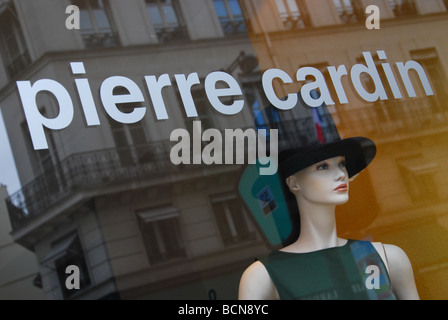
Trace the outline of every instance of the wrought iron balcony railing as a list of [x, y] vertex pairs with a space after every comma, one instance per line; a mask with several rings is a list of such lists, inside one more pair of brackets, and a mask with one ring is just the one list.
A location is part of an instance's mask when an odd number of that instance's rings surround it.
[[119, 39], [117, 33], [112, 31], [106, 32], [107, 31], [101, 32], [95, 32], [92, 30], [86, 30], [82, 32], [82, 37], [86, 48], [109, 48], [119, 46]]
[[[123, 182], [134, 179], [147, 178], [163, 174], [180, 168], [172, 165], [169, 159], [170, 141], [164, 141], [142, 146], [133, 146], [125, 148], [117, 148], [73, 154], [42, 173], [38, 177], [10, 196], [6, 201], [13, 230], [19, 229], [66, 197], [76, 192], [95, 187], [103, 187], [113, 183]], [[142, 155], [131, 164], [124, 155]], [[140, 149], [145, 149], [144, 154]]]
[[187, 30], [185, 26], [177, 26], [173, 27], [164, 27], [156, 28], [156, 36], [160, 43], [161, 42], [167, 42], [184, 40], [188, 40], [189, 38]]
[[[160, 141], [145, 145], [116, 148], [73, 154], [40, 175], [21, 189], [9, 197], [6, 201], [13, 230], [19, 229], [25, 226], [35, 218], [45, 213], [49, 208], [62, 201], [71, 194], [93, 188], [103, 188], [110, 184], [122, 183], [128, 181], [150, 179], [154, 177], [182, 170], [188, 170], [199, 166], [177, 166], [171, 163], [170, 153], [173, 142], [168, 141]], [[415, 99], [404, 103], [399, 101], [383, 103], [377, 103], [354, 110], [342, 111], [333, 114], [336, 124], [346, 135], [350, 136], [363, 132], [374, 141], [384, 138], [392, 138], [399, 134], [408, 132], [414, 135], [424, 131], [440, 128], [447, 131], [448, 115], [446, 105], [438, 100], [424, 99]], [[257, 124], [256, 129], [278, 129], [279, 145], [279, 150], [292, 147], [299, 147], [306, 140], [315, 134], [313, 121], [307, 118], [261, 124]]]
[[[103, 188], [110, 184], [118, 183], [140, 179], [147, 179], [182, 170], [186, 170], [199, 167], [196, 165], [177, 166], [171, 163], [170, 153], [173, 142], [167, 141], [162, 141], [138, 146], [131, 146], [123, 148], [116, 148], [73, 154], [47, 170], [41, 174], [35, 179], [22, 187], [22, 189], [11, 195], [6, 201], [13, 230], [22, 228], [35, 218], [45, 213], [49, 208], [62, 201], [68, 196], [77, 192], [93, 188]], [[267, 129], [274, 128], [279, 129], [280, 144], [293, 146], [301, 140], [297, 139], [299, 130], [307, 120], [303, 119], [267, 125], [259, 125], [256, 129]], [[309, 126], [307, 135], [313, 134], [314, 126]]]

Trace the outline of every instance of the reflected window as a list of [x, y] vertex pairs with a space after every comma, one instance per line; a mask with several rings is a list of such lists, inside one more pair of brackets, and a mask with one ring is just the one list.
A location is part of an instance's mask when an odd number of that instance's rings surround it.
[[159, 206], [137, 211], [139, 225], [149, 261], [151, 265], [161, 263], [172, 260], [186, 257], [185, 241], [183, 238], [181, 231], [179, 211], [174, 207], [170, 205]]
[[[36, 176], [42, 173], [48, 173], [49, 171], [53, 171], [53, 162], [57, 162], [57, 155], [53, 154], [56, 159], [53, 161], [52, 156], [49, 150], [57, 150], [55, 145], [54, 138], [53, 134], [50, 132], [46, 132], [46, 135], [49, 147], [48, 149], [34, 150], [28, 125], [26, 121], [21, 122], [21, 130], [23, 134], [26, 147], [29, 155], [30, 161]], [[42, 107], [43, 108], [39, 108], [39, 112], [44, 116], [48, 117], [46, 112], [46, 108]]]
[[214, 6], [216, 12], [224, 33], [226, 36], [244, 33], [246, 33], [246, 27], [244, 18], [239, 1], [237, 0], [213, 0]]
[[173, 40], [186, 39], [187, 35], [186, 29], [182, 20], [180, 7], [178, 1], [168, 0], [146, 0], [146, 7], [149, 14], [150, 20], [155, 30], [157, 38], [161, 42], [165, 42]]
[[[49, 147], [48, 149], [34, 150], [27, 121], [23, 121], [21, 124], [21, 130], [23, 134], [26, 147], [34, 174], [35, 179], [33, 181], [36, 188], [29, 188], [25, 185], [22, 190], [25, 192], [28, 203], [28, 207], [32, 212], [33, 210], [46, 205], [43, 205], [59, 194], [60, 188], [65, 185], [65, 177], [61, 169], [59, 157], [57, 151], [53, 133], [51, 132], [46, 132], [46, 135]], [[48, 117], [45, 107], [40, 107], [39, 111], [43, 116]]]
[[396, 17], [400, 16], [413, 15], [417, 14], [417, 10], [416, 8], [415, 1], [413, 0], [389, 0], [389, 3]]
[[276, 0], [276, 4], [281, 18], [283, 22], [285, 29], [289, 30], [292, 29], [300, 29], [305, 28], [311, 26], [309, 17], [306, 6], [304, 5], [303, 1], [299, 0]]
[[433, 108], [435, 112], [443, 111], [443, 106], [446, 102], [448, 95], [448, 91], [446, 88], [447, 79], [442, 65], [439, 58], [438, 54], [435, 48], [426, 48], [428, 49], [415, 50], [410, 52], [413, 61], [417, 61], [424, 69], [427, 75], [432, 87], [434, 91], [434, 96], [431, 98], [433, 103]]
[[[413, 115], [403, 110], [405, 102], [393, 99], [394, 95], [383, 67], [380, 65], [385, 62], [379, 58], [377, 53], [372, 55], [372, 56], [382, 84], [388, 98], [389, 99], [383, 100], [379, 99], [373, 103], [373, 108], [376, 118], [375, 122], [381, 123], [388, 121], [401, 120], [404, 115], [409, 116]], [[371, 76], [366, 73], [362, 73], [360, 76], [362, 83], [367, 92], [372, 93], [377, 90], [375, 82]], [[364, 57], [362, 55], [357, 58], [357, 64], [366, 64]]]
[[111, 14], [109, 10], [108, 1], [104, 0], [74, 0], [73, 4], [79, 7], [80, 11], [80, 29], [83, 40], [87, 48], [104, 47], [113, 47], [118, 45], [118, 38], [112, 23]]
[[225, 246], [235, 244], [239, 244], [240, 242], [253, 240], [255, 237], [255, 229], [250, 221], [241, 199], [232, 193], [224, 193], [226, 194], [213, 195], [211, 198], [211, 202], [215, 216], [216, 221], [221, 235], [221, 238]]
[[145, 134], [142, 122], [131, 124], [124, 124], [114, 121], [110, 121], [110, 125], [117, 152], [122, 166], [129, 166], [148, 161], [150, 157], [148, 148]]
[[[120, 161], [122, 166], [128, 166], [146, 162], [151, 159], [150, 154], [151, 150], [148, 149], [146, 134], [144, 130], [144, 124], [142, 120], [131, 124], [126, 124], [110, 119], [109, 122], [112, 134], [116, 147]], [[139, 102], [137, 103], [123, 103], [117, 104], [117, 108], [124, 113], [130, 113], [136, 108], [142, 107], [143, 103]], [[129, 91], [123, 87], [116, 87], [113, 91], [113, 95], [124, 95], [129, 94]]]
[[333, 0], [335, 6], [342, 23], [353, 23], [362, 22], [365, 18], [364, 10], [362, 4], [360, 0]]
[[[91, 284], [91, 280], [87, 264], [80, 239], [77, 233], [72, 233], [52, 243], [50, 252], [47, 255], [41, 262], [43, 265], [53, 262], [58, 278], [64, 299], [70, 298], [77, 293], [86, 288]], [[79, 269], [79, 279], [80, 289], [72, 290], [67, 289], [66, 284], [66, 280], [68, 275], [66, 272], [66, 268], [71, 265], [77, 266]]]
[[270, 141], [269, 134], [269, 129], [278, 129], [279, 139], [285, 138], [284, 133], [282, 127], [282, 122], [280, 118], [279, 114], [276, 108], [267, 100], [260, 82], [250, 82], [243, 84], [243, 90], [246, 103], [249, 105], [253, 116], [255, 128], [257, 129], [265, 129], [267, 134], [267, 141]]
[[407, 157], [397, 159], [400, 171], [407, 189], [413, 202], [420, 202], [438, 200], [438, 192], [434, 177], [438, 169], [438, 165], [435, 163], [426, 159], [420, 155], [414, 155]]
[[28, 50], [23, 34], [23, 32], [18, 19], [16, 11], [12, 2], [10, 2], [4, 6], [7, 6], [0, 16], [0, 49], [5, 66], [9, 77], [12, 78], [16, 75], [32, 62]]
[[[195, 117], [187, 117], [185, 110], [183, 108], [183, 101], [180, 95], [178, 95], [179, 103], [182, 107], [182, 111], [187, 131], [190, 133], [190, 137], [193, 133], [193, 121], [201, 121], [201, 131], [200, 135], [202, 135], [202, 132], [208, 129], [216, 128], [213, 118], [213, 109], [208, 99], [203, 86], [202, 85], [198, 85], [191, 89], [191, 95], [198, 115]], [[203, 145], [207, 145], [209, 142], [203, 141]], [[205, 83], [202, 80], [201, 83]], [[222, 99], [223, 101], [226, 99]]]

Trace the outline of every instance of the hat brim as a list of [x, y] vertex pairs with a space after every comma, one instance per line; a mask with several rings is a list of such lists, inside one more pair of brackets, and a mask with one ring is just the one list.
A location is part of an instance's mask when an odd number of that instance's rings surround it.
[[286, 150], [279, 155], [279, 174], [285, 178], [290, 176], [301, 170], [321, 161], [338, 156], [344, 156], [346, 161], [346, 166], [349, 178], [357, 174], [368, 166], [376, 155], [376, 147], [373, 141], [364, 137], [353, 137], [328, 143], [316, 145], [304, 148], [292, 150]]

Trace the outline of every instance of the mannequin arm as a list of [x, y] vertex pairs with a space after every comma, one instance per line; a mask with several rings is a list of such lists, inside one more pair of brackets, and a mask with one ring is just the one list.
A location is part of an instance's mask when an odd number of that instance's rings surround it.
[[256, 261], [247, 268], [244, 272], [242, 276], [240, 281], [238, 299], [241, 300], [272, 300], [277, 298], [276, 291], [275, 287], [266, 269], [262, 263], [258, 261]]
[[385, 245], [384, 246], [389, 266], [389, 273], [391, 281], [392, 287], [396, 295], [399, 300], [418, 300], [419, 298], [415, 282], [411, 263], [405, 252], [400, 248], [394, 245]]

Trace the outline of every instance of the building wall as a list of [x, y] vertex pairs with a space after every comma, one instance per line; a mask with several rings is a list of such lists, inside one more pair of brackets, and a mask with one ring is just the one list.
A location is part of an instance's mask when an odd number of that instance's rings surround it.
[[[54, 242], [70, 234], [74, 233], [78, 234], [81, 244], [84, 256], [89, 269], [88, 272], [92, 284], [83, 291], [82, 299], [99, 299], [111, 294], [115, 293], [117, 289], [114, 282], [113, 275], [109, 262], [109, 255], [103, 234], [98, 222], [98, 215], [94, 206], [90, 204], [84, 204], [74, 211], [69, 216], [62, 219], [53, 228], [41, 231], [40, 236], [42, 237], [36, 242], [35, 249], [35, 253], [39, 263], [39, 269], [42, 279], [43, 288], [46, 299], [63, 299], [61, 287], [65, 286], [65, 281], [60, 279], [55, 271], [56, 267], [55, 257], [59, 257], [62, 255], [53, 256], [56, 252], [57, 245], [53, 245]], [[67, 278], [71, 275], [67, 273]]]
[[[38, 265], [34, 253], [18, 244], [14, 243], [13, 239], [10, 234], [11, 227], [5, 202], [2, 201], [0, 207], [0, 300], [39, 300], [44, 299], [44, 295], [41, 289], [33, 285], [33, 280], [38, 276]], [[0, 198], [4, 200], [8, 195], [6, 186], [0, 185]]]

